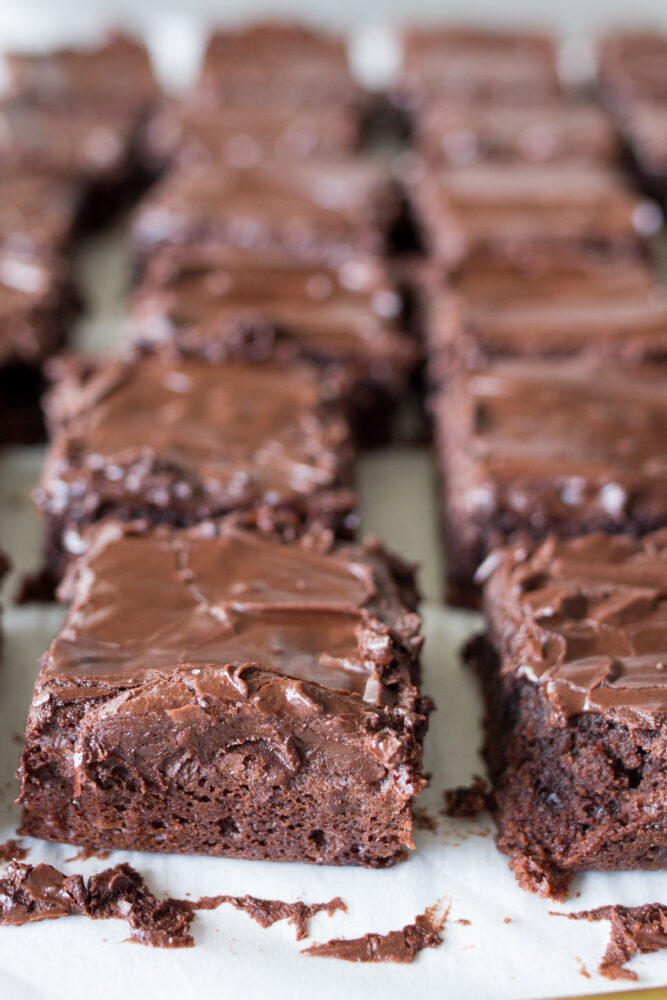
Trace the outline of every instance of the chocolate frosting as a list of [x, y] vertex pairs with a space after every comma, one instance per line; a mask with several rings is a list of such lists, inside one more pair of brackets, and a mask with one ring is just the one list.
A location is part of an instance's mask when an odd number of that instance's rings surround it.
[[479, 518], [487, 521], [491, 510], [511, 524], [541, 531], [562, 524], [606, 524], [610, 529], [638, 524], [657, 527], [664, 524], [667, 475], [664, 428], [667, 420], [666, 378], [659, 366], [622, 369], [615, 365], [598, 366], [571, 359], [562, 361], [504, 360], [488, 364], [469, 374], [458, 372], [452, 378], [439, 404], [443, 416], [456, 414], [456, 427], [450, 421], [448, 434], [461, 445], [450, 450], [458, 502]]
[[104, 43], [97, 47], [85, 48], [65, 48], [40, 54], [8, 53], [11, 91], [48, 106], [57, 105], [71, 111], [79, 105], [86, 105], [100, 110], [119, 105], [141, 111], [156, 97], [157, 88], [146, 48], [128, 36], [117, 33], [109, 35]]
[[[328, 555], [302, 545], [285, 545], [258, 534], [210, 523], [182, 532], [164, 529], [148, 534], [137, 533], [114, 522], [105, 522], [91, 534], [82, 567], [75, 564], [60, 593], [73, 602], [64, 627], [43, 662], [41, 684], [55, 677], [100, 682], [138, 683], [149, 675], [184, 670], [196, 676], [213, 663], [223, 670], [253, 663], [286, 676], [314, 682], [333, 690], [353, 692], [374, 703], [391, 699], [384, 687], [400, 658], [414, 658], [420, 645], [418, 619], [405, 607], [381, 550], [372, 544], [365, 547], [343, 547]], [[245, 685], [238, 674], [236, 696]], [[152, 601], [144, 600], [149, 587]]]
[[485, 588], [485, 607], [493, 642], [501, 652], [503, 672], [513, 671], [542, 686], [557, 718], [564, 719], [583, 712], [593, 712], [638, 727], [663, 725], [667, 716], [667, 528], [638, 540], [625, 536], [596, 534], [569, 540], [551, 538], [536, 548], [521, 544], [493, 553], [479, 571], [481, 576], [490, 575]]
[[2, 199], [0, 203], [0, 254], [14, 256], [51, 255], [67, 248], [74, 226], [81, 197], [80, 187], [72, 180], [63, 178], [51, 173], [34, 170], [27, 171], [20, 166], [7, 165], [0, 167], [0, 185], [2, 189]]
[[134, 243], [139, 252], [146, 252], [158, 244], [200, 243], [209, 240], [243, 248], [290, 250], [299, 254], [337, 256], [350, 251], [375, 252], [382, 249], [381, 228], [391, 222], [398, 209], [398, 196], [387, 171], [375, 161], [356, 158], [319, 160], [309, 160], [291, 164], [290, 169], [276, 163], [242, 169], [216, 164], [214, 168], [172, 172], [145, 200], [134, 221]]
[[302, 954], [317, 957], [334, 958], [346, 961], [378, 963], [382, 962], [411, 963], [422, 949], [439, 947], [443, 941], [442, 932], [448, 916], [449, 906], [443, 912], [440, 904], [435, 904], [416, 917], [413, 923], [407, 925], [400, 930], [389, 932], [385, 934], [369, 933], [357, 939], [336, 939], [320, 944], [315, 944], [303, 950]]
[[47, 404], [54, 435], [37, 502], [44, 508], [59, 514], [72, 503], [84, 513], [107, 503], [121, 503], [173, 510], [198, 508], [199, 516], [260, 505], [300, 504], [325, 490], [348, 484], [350, 458], [349, 429], [339, 400], [344, 384], [309, 367], [296, 365], [289, 370], [267, 365], [229, 364], [217, 366], [192, 360], [172, 364], [153, 356], [130, 361], [101, 361], [81, 370], [67, 365]]
[[649, 270], [638, 263], [624, 261], [595, 267], [561, 268], [534, 275], [509, 268], [475, 268], [471, 274], [463, 274], [454, 284], [454, 288], [436, 294], [430, 305], [429, 330], [435, 352], [451, 345], [487, 356], [510, 355], [550, 356], [587, 353], [598, 358], [607, 355], [638, 361], [667, 357], [667, 298]]
[[421, 111], [417, 121], [419, 142], [425, 150], [455, 166], [487, 159], [536, 162], [573, 161], [612, 162], [617, 159], [620, 151], [618, 134], [609, 116], [594, 103], [553, 101], [522, 105], [496, 101], [472, 103], [468, 101], [445, 99], [430, 101]]
[[414, 342], [398, 333], [396, 323], [402, 300], [391, 287], [379, 261], [369, 258], [351, 258], [338, 267], [315, 267], [281, 255], [223, 248], [213, 248], [197, 253], [189, 249], [165, 251], [152, 260], [134, 301], [130, 321], [131, 337], [142, 346], [167, 345], [180, 353], [220, 361], [230, 357], [303, 357], [319, 361], [344, 362], [359, 378], [402, 386], [406, 371], [417, 360]]

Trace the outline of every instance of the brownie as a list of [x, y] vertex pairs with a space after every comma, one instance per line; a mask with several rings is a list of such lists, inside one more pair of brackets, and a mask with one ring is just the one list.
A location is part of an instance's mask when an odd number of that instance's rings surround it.
[[614, 163], [620, 159], [620, 145], [617, 131], [608, 113], [592, 102], [547, 100], [536, 104], [507, 103], [501, 99], [475, 102], [447, 97], [429, 101], [416, 117], [416, 143], [426, 156], [457, 167], [480, 161], [522, 162], [537, 163], [572, 162]]
[[427, 248], [451, 266], [487, 257], [514, 255], [527, 260], [534, 251], [551, 249], [556, 256], [566, 257], [575, 249], [615, 247], [626, 251], [637, 243], [640, 236], [652, 235], [660, 228], [662, 217], [657, 205], [640, 200], [620, 174], [602, 165], [576, 164], [523, 164], [483, 162], [461, 167], [430, 167], [423, 163], [412, 169], [408, 182], [416, 216], [421, 226]]
[[419, 356], [416, 341], [400, 330], [402, 301], [392, 287], [382, 262], [373, 258], [351, 257], [338, 266], [317, 266], [282, 254], [224, 247], [203, 250], [187, 247], [159, 252], [150, 263], [132, 303], [129, 321], [130, 338], [140, 347], [178, 356], [202, 357], [217, 363], [231, 358], [253, 360], [278, 359], [288, 364], [301, 357], [325, 366], [342, 367], [352, 386], [357, 428], [367, 441], [371, 428], [385, 438], [393, 403], [403, 394]]
[[262, 22], [235, 30], [219, 30], [210, 35], [204, 56], [201, 74], [196, 90], [199, 100], [218, 106], [232, 106], [252, 111], [269, 107], [282, 110], [309, 107], [328, 111], [331, 106], [353, 105], [361, 102], [360, 92], [350, 73], [345, 41], [342, 37], [324, 33], [301, 25]]
[[67, 329], [77, 310], [77, 299], [70, 279], [69, 268], [59, 259], [29, 259], [5, 255], [0, 257], [0, 444], [26, 444], [42, 438], [44, 432], [40, 401], [45, 384], [43, 368], [48, 359], [63, 346]]
[[78, 221], [82, 200], [81, 188], [75, 181], [46, 170], [32, 169], [28, 171], [20, 165], [0, 164], [0, 186], [2, 190], [2, 200], [0, 204], [0, 257], [48, 258], [65, 253], [71, 248], [72, 240]]
[[635, 168], [640, 180], [648, 193], [664, 204], [667, 200], [667, 95], [663, 101], [636, 101], [623, 119], [622, 130]]
[[144, 156], [158, 168], [177, 161], [180, 165], [199, 164], [214, 166], [221, 163], [242, 167], [261, 165], [266, 160], [292, 161], [314, 156], [323, 157], [356, 151], [361, 140], [359, 119], [342, 106], [333, 106], [323, 114], [319, 109], [306, 107], [294, 110], [290, 108], [259, 107], [249, 110], [242, 108], [202, 104], [192, 101], [175, 101], [164, 102], [152, 116], [146, 128]]
[[[5, 576], [10, 568], [10, 561], [1, 548], [0, 551], [0, 585], [1, 585]], [[0, 606], [0, 658], [1, 658], [3, 649], [4, 637], [2, 630], [1, 613], [2, 610]]]
[[58, 107], [73, 117], [85, 110], [98, 113], [101, 121], [120, 109], [138, 116], [143, 115], [157, 97], [157, 87], [147, 49], [136, 40], [120, 33], [113, 33], [97, 46], [63, 48], [43, 53], [27, 53], [9, 52], [6, 57], [9, 73], [10, 92], [49, 107]]
[[425, 783], [421, 773], [421, 745], [428, 705], [419, 697], [419, 628], [412, 571], [385, 552], [379, 542], [311, 548], [211, 521], [186, 530], [161, 527], [149, 533], [111, 521], [95, 526], [85, 557], [73, 566], [60, 595], [71, 602], [63, 628], [43, 659], [29, 716], [26, 747], [20, 762], [24, 834], [81, 844], [92, 851], [111, 848], [207, 854], [242, 858], [385, 867], [401, 859], [412, 845], [410, 802]]
[[667, 370], [661, 365], [619, 366], [617, 362], [599, 364], [577, 357], [568, 359], [499, 359], [471, 371], [455, 366], [444, 390], [435, 391], [432, 401], [436, 455], [442, 479], [449, 598], [455, 603], [475, 603], [478, 593], [474, 585], [475, 571], [491, 550], [498, 545], [526, 538], [540, 540], [550, 531], [565, 536], [601, 530], [639, 535], [667, 524], [667, 470], [664, 429], [667, 421]]
[[446, 97], [485, 101], [492, 97], [514, 102], [536, 102], [558, 96], [560, 88], [558, 78], [555, 43], [550, 36], [536, 32], [509, 31], [480, 29], [472, 27], [409, 29], [403, 33], [403, 57], [401, 74], [394, 97], [401, 106], [413, 111], [432, 98]]
[[604, 38], [599, 45], [598, 58], [598, 81], [603, 98], [617, 110], [622, 110], [638, 99], [667, 100], [667, 34], [653, 30], [649, 31], [635, 30], [619, 31]]
[[208, 242], [259, 250], [271, 249], [303, 255], [310, 259], [339, 258], [352, 252], [380, 253], [384, 248], [385, 234], [399, 211], [399, 194], [389, 174], [381, 164], [360, 158], [347, 158], [286, 164], [270, 163], [247, 169], [224, 166], [174, 171], [145, 199], [135, 218], [133, 229], [133, 244], [138, 260], [144, 259], [159, 246]]
[[566, 540], [551, 537], [539, 545], [520, 544], [494, 553], [483, 595], [488, 634], [468, 648], [468, 657], [481, 672], [486, 704], [486, 757], [492, 782], [499, 845], [526, 886], [546, 893], [549, 882], [558, 885], [559, 874], [583, 870], [664, 869], [667, 865], [666, 783], [664, 753], [667, 724], [667, 531], [662, 530], [637, 539], [600, 533]]
[[126, 521], [141, 517], [151, 522], [186, 525], [234, 511], [243, 511], [267, 523], [287, 512], [297, 526], [330, 528], [345, 534], [354, 524], [355, 499], [351, 489], [353, 453], [345, 399], [349, 388], [341, 376], [322, 372], [304, 363], [288, 366], [235, 362], [219, 365], [192, 359], [170, 362], [154, 355], [135, 359], [63, 361], [45, 405], [52, 439], [36, 500], [45, 517], [46, 568], [56, 580], [62, 572], [65, 554], [79, 554], [82, 528], [108, 514]]
[[502, 261], [462, 272], [453, 279], [448, 287], [432, 286], [425, 289], [423, 309], [428, 346], [430, 379], [438, 384], [447, 377], [448, 366], [459, 357], [474, 362], [506, 356], [543, 357], [585, 355], [594, 360], [613, 359], [630, 362], [667, 361], [667, 299], [652, 268], [639, 260], [598, 260], [582, 257], [556, 267], [533, 270]]

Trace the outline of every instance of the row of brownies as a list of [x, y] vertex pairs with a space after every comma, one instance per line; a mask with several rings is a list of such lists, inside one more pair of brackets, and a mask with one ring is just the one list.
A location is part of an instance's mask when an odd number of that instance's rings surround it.
[[[566, 897], [572, 873], [584, 869], [667, 868], [667, 303], [645, 241], [660, 225], [660, 210], [635, 192], [624, 170], [623, 121], [633, 121], [630, 101], [619, 121], [598, 102], [565, 93], [559, 82], [555, 48], [548, 36], [456, 31], [410, 32], [396, 99], [408, 117], [416, 152], [405, 172], [427, 259], [420, 288], [436, 455], [440, 470], [449, 600], [477, 607], [482, 591], [487, 633], [467, 646], [466, 657], [480, 675], [486, 703], [485, 746], [499, 843], [522, 886], [546, 895]], [[625, 35], [608, 40], [600, 49], [600, 80], [615, 109], [633, 68], [619, 54], [632, 53], [640, 70], [652, 72], [656, 92], [667, 88], [667, 38]]]
[[55, 380], [45, 402], [51, 442], [36, 499], [45, 519], [45, 570], [69, 608], [64, 626], [43, 659], [31, 707], [20, 768], [23, 833], [98, 849], [119, 848], [384, 867], [398, 861], [412, 845], [411, 801], [424, 784], [421, 747], [430, 704], [419, 694], [420, 625], [413, 571], [374, 540], [354, 543], [358, 507], [353, 487], [357, 442], [381, 439], [417, 359], [415, 344], [402, 330], [401, 304], [382, 263], [385, 236], [399, 210], [400, 193], [385, 169], [360, 151], [366, 100], [350, 76], [343, 42], [299, 28], [261, 26], [211, 38], [197, 84], [182, 102], [163, 100], [142, 131], [140, 161], [162, 177], [137, 207], [131, 234], [136, 281], [125, 349], [113, 358], [62, 357], [50, 368]]

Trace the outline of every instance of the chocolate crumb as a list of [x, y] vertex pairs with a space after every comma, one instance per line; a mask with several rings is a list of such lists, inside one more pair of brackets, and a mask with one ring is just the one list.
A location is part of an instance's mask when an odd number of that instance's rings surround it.
[[667, 948], [667, 906], [656, 903], [633, 907], [613, 905], [568, 914], [551, 911], [552, 915], [562, 916], [576, 920], [583, 919], [594, 922], [604, 920], [611, 921], [610, 937], [606, 950], [598, 967], [598, 973], [608, 979], [636, 981], [638, 977], [637, 973], [623, 966], [637, 953], [648, 954]]
[[392, 931], [385, 934], [371, 933], [355, 939], [334, 939], [302, 950], [302, 954], [319, 957], [327, 957], [353, 962], [368, 962], [377, 963], [384, 962], [411, 963], [419, 952], [425, 948], [436, 948], [443, 942], [442, 933], [449, 911], [449, 904], [443, 912], [441, 901], [428, 908], [415, 918], [414, 922], [405, 926], [402, 930]]
[[14, 860], [22, 861], [29, 855], [29, 848], [25, 847], [22, 841], [10, 838], [0, 845], [0, 863], [5, 863]]
[[470, 926], [472, 922], [468, 919], [464, 918], [460, 918], [455, 921], [455, 923], [466, 926]]
[[437, 821], [425, 808], [413, 808], [412, 813], [413, 823], [414, 829], [425, 830], [431, 832], [437, 832]]
[[590, 975], [581, 959], [577, 957], [575, 960], [577, 962], [579, 974], [585, 978], [590, 979]]
[[468, 786], [458, 786], [454, 788], [445, 790], [444, 795], [445, 805], [442, 811], [443, 815], [459, 818], [472, 818], [487, 810], [490, 791], [488, 784], [481, 776], [474, 775], [472, 783]]
[[131, 927], [130, 940], [155, 947], [191, 947], [194, 942], [189, 930], [194, 913], [186, 902], [173, 899], [159, 900], [148, 890], [141, 875], [125, 863], [91, 877], [87, 885], [81, 875], [66, 876], [48, 864], [33, 866], [14, 861], [8, 867], [6, 876], [0, 880], [0, 924], [20, 925], [35, 921], [73, 915], [84, 915], [93, 919], [124, 918]]
[[546, 861], [538, 860], [520, 852], [515, 852], [509, 862], [509, 867], [513, 872], [520, 888], [554, 900], [561, 903], [568, 898], [570, 885], [573, 877], [572, 873], [559, 871], [551, 867]]
[[347, 911], [347, 906], [339, 896], [326, 903], [307, 904], [301, 901], [291, 903], [278, 900], [267, 900], [247, 895], [242, 897], [225, 895], [203, 897], [189, 904], [193, 910], [205, 910], [214, 909], [223, 904], [228, 903], [238, 909], [243, 910], [263, 928], [268, 928], [276, 922], [284, 920], [295, 927], [297, 941], [308, 937], [308, 925], [311, 918], [318, 912], [326, 912], [330, 917], [338, 910]]
[[76, 854], [71, 857], [66, 859], [66, 863], [71, 863], [79, 861], [85, 861], [95, 857], [100, 860], [104, 860], [109, 857], [110, 851], [102, 848], [93, 850], [86, 847], [81, 847]]
[[504, 924], [508, 924], [512, 922], [512, 918], [510, 917], [506, 917], [502, 920]]

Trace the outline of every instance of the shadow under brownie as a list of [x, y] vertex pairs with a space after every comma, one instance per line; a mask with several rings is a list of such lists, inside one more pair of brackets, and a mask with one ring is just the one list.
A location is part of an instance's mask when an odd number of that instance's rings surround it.
[[259, 859], [383, 867], [397, 862], [412, 845], [411, 799], [422, 788], [421, 747], [429, 705], [419, 694], [420, 623], [412, 568], [386, 553], [378, 541], [352, 545], [284, 543], [267, 534], [209, 522], [184, 531], [163, 527], [147, 532], [142, 527], [105, 521], [91, 529], [86, 555], [72, 565], [60, 593], [71, 605], [64, 625], [43, 661], [28, 721], [27, 744], [21, 760], [23, 833], [98, 849], [117, 848], [220, 855]]
[[598, 534], [565, 540], [552, 537], [539, 546], [520, 544], [494, 553], [483, 597], [488, 633], [469, 644], [465, 656], [480, 674], [486, 703], [486, 757], [493, 788], [499, 848], [507, 854], [522, 886], [547, 895], [567, 895], [568, 873], [588, 869], [661, 869], [667, 867], [666, 779], [664, 765], [667, 736], [667, 529], [639, 538]]

